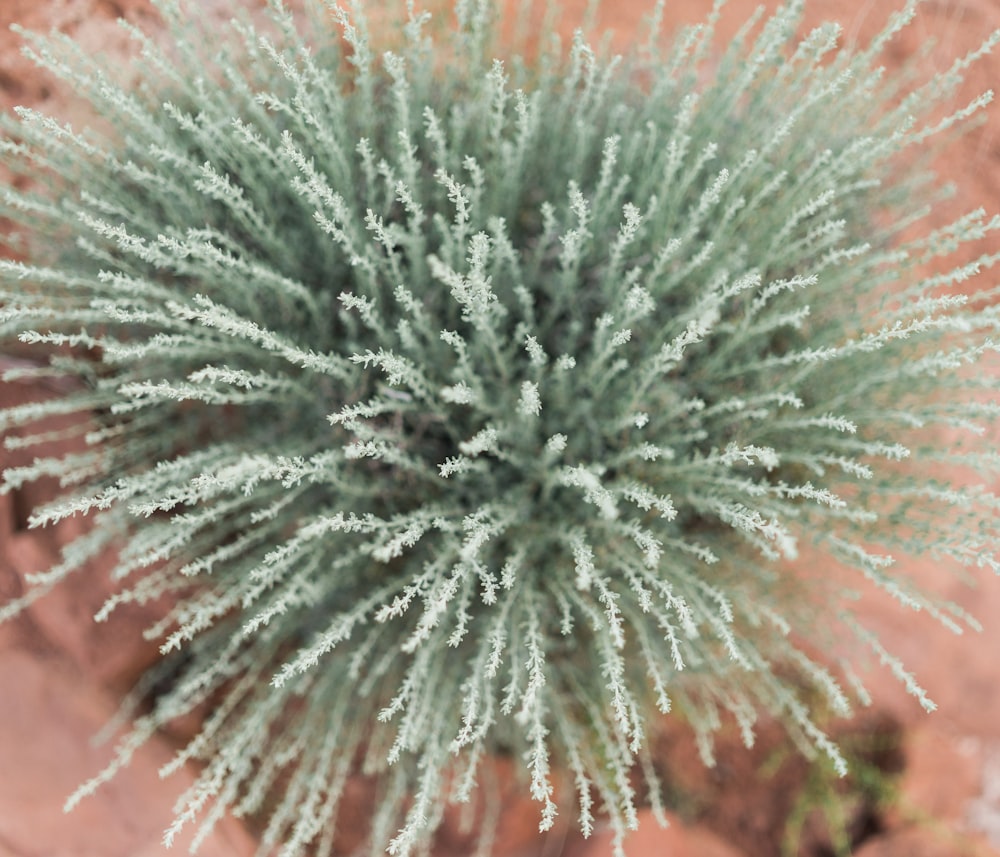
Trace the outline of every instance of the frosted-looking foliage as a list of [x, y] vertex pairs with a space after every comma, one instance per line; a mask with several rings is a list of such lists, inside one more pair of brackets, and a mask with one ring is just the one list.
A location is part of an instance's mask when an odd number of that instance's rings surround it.
[[[846, 48], [835, 24], [800, 35], [795, 1], [720, 47], [709, 23], [666, 39], [652, 7], [648, 39], [622, 58], [545, 29], [529, 47], [511, 35], [491, 1], [460, 0], [430, 16], [411, 1], [367, 24], [363, 10], [326, 0], [295, 19], [275, 1], [266, 20], [242, 13], [221, 29], [164, 0], [165, 40], [133, 30], [136, 85], [59, 36], [25, 35], [27, 52], [92, 104], [100, 130], [76, 130], [29, 109], [3, 119], [2, 161], [34, 182], [4, 189], [0, 206], [23, 246], [0, 263], [0, 335], [26, 359], [5, 378], [69, 377], [67, 395], [0, 411], [8, 449], [35, 449], [34, 464], [4, 469], [3, 491], [55, 474], [65, 491], [30, 518], [34, 527], [85, 514], [93, 525], [19, 600], [0, 608], [9, 617], [111, 547], [119, 589], [95, 618], [111, 621], [119, 604], [157, 602], [161, 618], [146, 632], [165, 653], [136, 692], [159, 691], [133, 718], [112, 764], [69, 800], [72, 806], [115, 773], [161, 724], [210, 702], [202, 729], [169, 768], [203, 762], [166, 835], [268, 808], [261, 853], [330, 853], [345, 785], [360, 770], [378, 789], [366, 851], [425, 854], [450, 802], [470, 802], [480, 816], [492, 757], [512, 756], [547, 828], [559, 813], [576, 815], [585, 833], [605, 817], [621, 840], [645, 801], [660, 802], [649, 746], [661, 711], [688, 718], [710, 763], [712, 730], [732, 717], [750, 744], [759, 712], [780, 716], [797, 745], [842, 769], [841, 754], [816, 724], [816, 698], [842, 714], [869, 697], [851, 669], [815, 660], [817, 649], [884, 663], [928, 709], [934, 703], [860, 618], [852, 592], [864, 580], [959, 632], [974, 619], [917, 591], [906, 572], [914, 556], [996, 571], [1000, 500], [986, 488], [998, 461], [976, 438], [996, 417], [997, 255], [948, 264], [956, 249], [996, 234], [1000, 220], [977, 210], [941, 229], [926, 224], [943, 188], [912, 157], [988, 103], [952, 104], [961, 72], [997, 39], [927, 83], [883, 75], [878, 54], [913, 14], [911, 3], [870, 46]], [[81, 442], [73, 454], [53, 455], [46, 417], [79, 414]]]

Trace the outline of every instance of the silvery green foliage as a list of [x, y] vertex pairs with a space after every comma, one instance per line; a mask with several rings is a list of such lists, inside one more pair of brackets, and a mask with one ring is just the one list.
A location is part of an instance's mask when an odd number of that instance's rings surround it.
[[[914, 590], [905, 569], [915, 555], [997, 571], [998, 498], [980, 485], [947, 481], [957, 467], [998, 470], [974, 439], [995, 416], [996, 293], [964, 282], [999, 257], [942, 265], [964, 242], [995, 233], [1000, 221], [976, 210], [944, 229], [919, 228], [942, 190], [905, 154], [982, 108], [988, 95], [942, 119], [941, 108], [977, 51], [926, 85], [903, 84], [878, 72], [879, 51], [911, 17], [913, 3], [867, 48], [844, 49], [832, 24], [796, 38], [800, 2], [750, 26], [720, 55], [710, 25], [685, 31], [663, 52], [654, 9], [648, 42], [625, 59], [544, 33], [531, 63], [510, 55], [487, 0], [463, 0], [433, 19], [408, 4], [399, 26], [369, 33], [364, 15], [326, 0], [304, 27], [275, 3], [270, 21], [204, 32], [170, 1], [159, 3], [170, 29], [166, 49], [134, 29], [140, 84], [131, 89], [64, 38], [27, 35], [28, 53], [91, 101], [104, 130], [80, 132], [28, 109], [5, 119], [4, 162], [38, 180], [32, 190], [4, 190], [3, 211], [28, 238], [28, 260], [0, 264], [0, 332], [49, 362], [7, 372], [7, 380], [56, 375], [76, 379], [70, 395], [0, 412], [8, 447], [37, 449], [33, 465], [4, 471], [4, 491], [55, 473], [66, 493], [32, 515], [34, 527], [85, 514], [94, 523], [6, 614], [10, 616], [113, 545], [120, 588], [96, 619], [129, 602], [163, 602], [163, 620], [147, 630], [168, 656], [143, 685], [160, 689], [148, 711], [137, 711], [111, 765], [70, 799], [72, 805], [111, 777], [162, 723], [211, 701], [203, 729], [167, 770], [199, 758], [205, 765], [165, 837], [200, 819], [198, 840], [222, 814], [271, 809], [261, 851], [329, 853], [345, 782], [360, 768], [380, 790], [367, 849], [405, 855], [426, 850], [449, 802], [479, 801], [492, 754], [518, 759], [546, 830], [559, 811], [575, 813], [585, 833], [605, 814], [620, 840], [644, 801], [661, 802], [648, 744], [658, 713], [678, 709], [692, 722], [709, 763], [712, 732], [731, 715], [751, 743], [758, 711], [780, 715], [801, 747], [844, 761], [812, 719], [802, 686], [820, 689], [838, 713], [869, 697], [848, 663], [817, 663], [816, 645], [882, 660], [929, 709], [933, 703], [857, 615], [851, 590], [863, 580], [958, 631], [975, 620]], [[79, 451], [53, 458], [45, 418], [79, 414]]]

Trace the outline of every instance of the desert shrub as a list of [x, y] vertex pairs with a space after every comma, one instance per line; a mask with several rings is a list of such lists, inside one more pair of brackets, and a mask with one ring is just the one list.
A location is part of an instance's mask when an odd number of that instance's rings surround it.
[[[943, 190], [912, 156], [987, 103], [987, 95], [940, 118], [965, 68], [996, 40], [925, 84], [881, 75], [879, 52], [912, 15], [912, 3], [866, 48], [843, 47], [834, 24], [797, 37], [801, 3], [791, 3], [719, 49], [708, 26], [686, 30], [664, 51], [654, 8], [648, 39], [625, 58], [544, 31], [531, 51], [504, 38], [490, 2], [463, 0], [432, 18], [408, 4], [396, 24], [375, 27], [329, 0], [299, 20], [274, 3], [268, 23], [244, 15], [221, 29], [162, 1], [166, 40], [135, 31], [137, 86], [59, 36], [26, 35], [28, 52], [92, 103], [101, 130], [78, 131], [29, 109], [4, 119], [4, 163], [36, 180], [2, 198], [27, 255], [0, 263], [0, 334], [30, 347], [39, 364], [10, 370], [6, 380], [55, 374], [75, 379], [70, 395], [0, 412], [8, 447], [36, 449], [34, 464], [4, 470], [4, 491], [55, 474], [65, 493], [32, 514], [33, 527], [87, 514], [94, 525], [3, 614], [12, 615], [109, 548], [120, 587], [96, 619], [125, 603], [162, 602], [162, 619], [147, 630], [166, 656], [136, 692], [157, 688], [148, 709], [138, 708], [110, 766], [71, 797], [71, 806], [113, 775], [163, 723], [208, 705], [203, 729], [176, 758], [205, 763], [165, 838], [202, 815], [199, 837], [225, 812], [270, 811], [261, 849], [329, 852], [345, 783], [359, 770], [376, 784], [369, 849], [407, 855], [427, 848], [449, 802], [477, 801], [480, 772], [497, 753], [517, 758], [545, 829], [572, 806], [585, 833], [604, 814], [620, 838], [659, 791], [646, 737], [662, 711], [689, 718], [710, 763], [712, 730], [732, 715], [751, 743], [759, 712], [781, 717], [802, 749], [844, 762], [796, 689], [804, 679], [841, 714], [869, 696], [842, 655], [878, 658], [930, 709], [925, 692], [860, 619], [853, 598], [863, 580], [956, 630], [975, 620], [913, 588], [905, 564], [918, 555], [995, 570], [997, 498], [959, 466], [988, 479], [998, 459], [974, 440], [995, 415], [995, 293], [965, 283], [996, 260], [943, 264], [967, 242], [992, 235], [1000, 222], [978, 210], [941, 229], [925, 225]], [[47, 456], [52, 433], [30, 427], [52, 414], [79, 414], [80, 450]]]

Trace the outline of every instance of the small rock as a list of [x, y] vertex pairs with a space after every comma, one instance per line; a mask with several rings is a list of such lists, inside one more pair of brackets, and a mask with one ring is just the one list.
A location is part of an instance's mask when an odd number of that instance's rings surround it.
[[997, 853], [984, 842], [976, 838], [966, 837], [946, 829], [934, 828], [929, 821], [927, 826], [917, 825], [892, 831], [881, 836], [868, 840], [854, 852], [853, 857], [996, 857]]
[[917, 727], [906, 733], [904, 740], [905, 767], [898, 784], [900, 792], [899, 811], [904, 817], [917, 813], [945, 824], [958, 823], [966, 817], [969, 804], [981, 793], [982, 761], [981, 755], [948, 734], [928, 723]]
[[[641, 810], [639, 814], [639, 828], [625, 838], [624, 847], [628, 857], [746, 857], [739, 850], [706, 828], [699, 826], [688, 826], [676, 816], [669, 816], [669, 826], [665, 829], [660, 827], [650, 810]], [[563, 853], [563, 857], [613, 857], [613, 835], [610, 830], [601, 829], [588, 840], [580, 838], [569, 843]]]
[[[90, 740], [114, 714], [115, 704], [65, 660], [22, 649], [0, 648], [0, 687], [13, 691], [0, 694], [0, 780], [0, 854], [58, 857], [152, 857], [166, 853], [160, 843], [163, 831], [173, 820], [172, 806], [176, 796], [193, 782], [194, 773], [188, 768], [162, 781], [157, 772], [174, 755], [167, 743], [154, 738], [109, 782], [79, 804], [68, 816], [63, 814], [64, 801], [82, 783], [101, 771], [112, 756], [111, 746], [95, 747]], [[255, 854], [255, 841], [238, 821], [227, 815], [204, 842], [199, 857], [242, 857]]]
[[983, 757], [981, 785], [981, 793], [977, 798], [966, 805], [966, 819], [970, 829], [985, 834], [993, 846], [1000, 851], [1000, 745], [994, 745]]

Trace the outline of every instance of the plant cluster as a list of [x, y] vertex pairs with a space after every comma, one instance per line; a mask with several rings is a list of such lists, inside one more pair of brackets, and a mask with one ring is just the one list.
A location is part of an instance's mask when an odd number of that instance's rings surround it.
[[[5, 378], [71, 377], [69, 395], [0, 411], [7, 449], [34, 449], [33, 464], [3, 470], [3, 491], [56, 475], [65, 493], [32, 514], [32, 527], [86, 514], [94, 524], [2, 614], [9, 617], [111, 548], [119, 588], [96, 617], [103, 622], [122, 603], [162, 603], [162, 619], [146, 630], [166, 656], [139, 688], [160, 687], [147, 709], [138, 708], [111, 764], [69, 800], [74, 804], [112, 776], [167, 721], [208, 705], [204, 726], [169, 767], [204, 761], [165, 839], [201, 817], [198, 840], [222, 814], [270, 810], [261, 851], [330, 853], [344, 785], [359, 771], [378, 788], [368, 848], [403, 855], [426, 851], [449, 803], [480, 800], [476, 786], [496, 753], [517, 758], [545, 829], [573, 806], [585, 834], [605, 815], [620, 842], [643, 801], [661, 801], [648, 738], [661, 711], [688, 717], [710, 763], [712, 731], [732, 715], [751, 744], [760, 711], [781, 717], [799, 746], [845, 764], [795, 688], [805, 679], [841, 714], [869, 697], [849, 663], [816, 659], [816, 644], [846, 655], [848, 638], [888, 666], [929, 709], [933, 703], [857, 615], [853, 590], [864, 580], [957, 630], [974, 619], [915, 590], [904, 568], [918, 554], [996, 571], [998, 498], [955, 468], [995, 474], [998, 459], [974, 440], [995, 415], [996, 290], [970, 291], [965, 282], [999, 257], [942, 266], [963, 244], [995, 233], [1000, 221], [976, 210], [943, 228], [922, 227], [943, 189], [911, 156], [979, 110], [990, 95], [940, 117], [964, 70], [998, 39], [924, 84], [881, 74], [877, 59], [917, 5], [910, 2], [868, 47], [844, 47], [835, 24], [799, 36], [800, 1], [751, 21], [724, 50], [714, 44], [712, 23], [684, 30], [665, 50], [653, 7], [647, 39], [626, 57], [592, 47], [581, 32], [564, 45], [550, 24], [530, 51], [504, 30], [490, 0], [460, 0], [433, 17], [408, 1], [395, 26], [325, 0], [299, 18], [273, 0], [267, 21], [246, 13], [210, 29], [171, 0], [159, 0], [166, 40], [127, 26], [137, 48], [135, 87], [64, 37], [25, 34], [28, 54], [90, 101], [101, 123], [82, 132], [29, 108], [3, 118], [2, 161], [34, 182], [3, 191], [0, 211], [24, 238], [24, 256], [0, 260], [0, 335], [38, 358]], [[46, 446], [73, 434], [81, 440], [73, 454], [49, 455]], [[52, 433], [46, 418], [78, 414], [76, 428]]]

